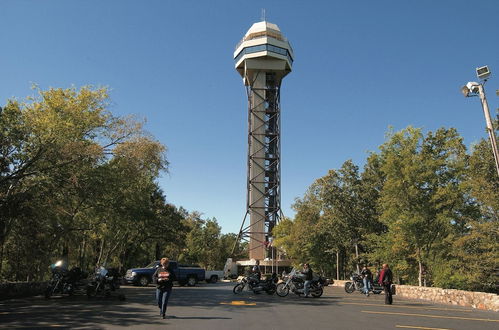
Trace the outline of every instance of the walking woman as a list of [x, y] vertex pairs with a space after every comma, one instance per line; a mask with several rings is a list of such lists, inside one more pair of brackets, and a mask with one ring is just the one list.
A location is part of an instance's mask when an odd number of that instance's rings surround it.
[[158, 267], [153, 275], [153, 281], [157, 284], [156, 295], [158, 306], [160, 310], [160, 315], [164, 320], [166, 317], [166, 312], [168, 301], [170, 297], [172, 292], [173, 282], [175, 276], [174, 273], [169, 265], [169, 259], [165, 257], [160, 260], [160, 266]]

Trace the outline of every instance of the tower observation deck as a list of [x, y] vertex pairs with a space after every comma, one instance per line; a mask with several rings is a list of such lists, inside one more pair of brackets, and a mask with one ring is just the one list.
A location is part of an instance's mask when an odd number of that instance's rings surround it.
[[[237, 239], [249, 240], [249, 259], [262, 260], [274, 257], [274, 248], [269, 246], [272, 240], [271, 233], [273, 228], [278, 222], [282, 214], [281, 210], [280, 141], [280, 88], [282, 80], [291, 71], [294, 57], [292, 47], [288, 41], [282, 34], [278, 26], [263, 20], [252, 25], [243, 38], [238, 44], [234, 53], [235, 67], [243, 79], [247, 94], [248, 102], [248, 147], [247, 192], [247, 210]], [[245, 221], [248, 214], [250, 218], [249, 225], [245, 225]]]

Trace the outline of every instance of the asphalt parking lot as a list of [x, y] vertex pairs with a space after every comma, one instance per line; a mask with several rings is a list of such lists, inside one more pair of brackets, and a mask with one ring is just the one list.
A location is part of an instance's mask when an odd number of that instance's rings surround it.
[[121, 328], [142, 329], [265, 329], [424, 329], [440, 330], [447, 329], [477, 330], [499, 329], [499, 313], [452, 306], [431, 304], [420, 301], [399, 298], [395, 296], [393, 305], [385, 305], [383, 295], [373, 295], [366, 297], [357, 293], [348, 294], [340, 287], [327, 287], [323, 297], [306, 299], [292, 294], [284, 298], [248, 292], [236, 296], [232, 292], [233, 283], [218, 283], [216, 284], [202, 284], [196, 287], [175, 287], [169, 306], [166, 320], [161, 319], [154, 298], [155, 289], [151, 286], [146, 288], [126, 286], [119, 290], [126, 295], [127, 301], [120, 302], [115, 295], [109, 298], [99, 298], [89, 299], [85, 296], [55, 297], [48, 300], [38, 297], [0, 301], [0, 327], [14, 329], [70, 328], [75, 329], [117, 329]]

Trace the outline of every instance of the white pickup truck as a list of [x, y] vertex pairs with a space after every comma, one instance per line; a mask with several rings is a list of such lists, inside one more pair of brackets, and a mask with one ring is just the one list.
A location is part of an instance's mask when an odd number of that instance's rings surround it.
[[206, 270], [205, 273], [205, 279], [207, 283], [215, 283], [221, 279], [225, 278], [224, 277], [224, 271], [218, 271], [214, 270], [210, 271]]

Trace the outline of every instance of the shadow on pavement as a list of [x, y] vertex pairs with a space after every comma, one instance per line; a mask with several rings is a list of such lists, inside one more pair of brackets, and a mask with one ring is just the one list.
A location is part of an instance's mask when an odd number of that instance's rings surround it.
[[42, 297], [34, 297], [30, 299], [3, 301], [0, 304], [0, 323], [2, 327], [15, 328], [48, 328], [52, 327], [75, 328], [86, 329], [84, 328], [101, 329], [110, 325], [132, 327], [130, 326], [148, 324], [152, 325], [161, 324], [161, 320], [156, 317], [156, 310], [151, 308], [150, 304], [144, 304], [143, 306], [136, 304], [131, 304], [127, 301], [122, 302], [117, 299], [117, 297], [89, 299], [84, 296], [74, 296], [72, 297], [56, 297], [49, 299], [45, 299]]
[[[158, 317], [158, 311], [155, 299], [155, 288], [151, 286], [146, 288], [124, 286], [118, 291], [126, 295], [126, 301], [118, 301], [117, 294], [108, 298], [94, 298], [90, 299], [85, 296], [71, 296], [55, 297], [48, 299], [37, 297], [0, 301], [0, 325], [10, 328], [42, 328], [57, 327], [102, 329], [114, 326], [132, 327], [136, 326], [151, 327], [159, 326], [165, 322]], [[192, 308], [188, 315], [178, 316], [171, 319], [199, 319], [203, 320], [218, 319], [232, 319], [228, 317], [215, 316], [216, 311], [241, 311], [249, 309], [264, 309], [276, 304], [312, 306], [334, 305], [338, 303], [338, 297], [328, 295], [318, 298], [304, 298], [291, 293], [286, 297], [278, 297], [277, 295], [257, 294], [247, 291], [237, 295], [232, 292], [233, 284], [223, 283], [216, 284], [206, 284], [194, 287], [174, 287], [167, 313], [176, 307]], [[252, 306], [242, 306], [226, 305], [233, 301], [243, 301], [257, 304]], [[195, 314], [204, 309], [209, 310], [210, 316]]]

